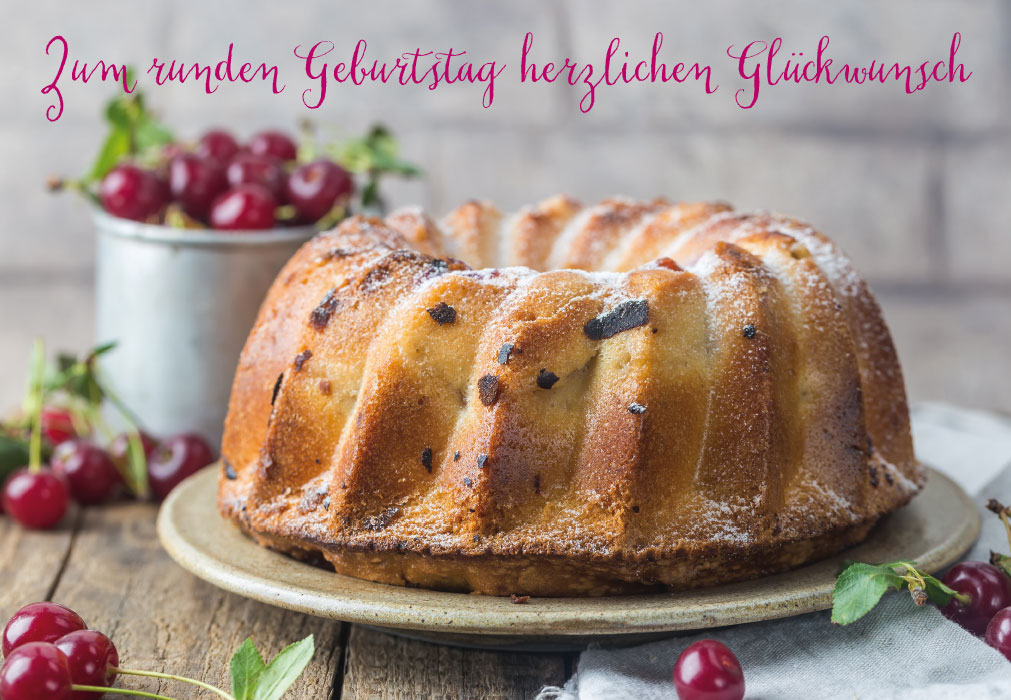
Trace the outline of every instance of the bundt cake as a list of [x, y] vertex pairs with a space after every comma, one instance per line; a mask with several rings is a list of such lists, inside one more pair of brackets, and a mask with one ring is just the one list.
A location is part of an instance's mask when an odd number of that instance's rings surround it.
[[306, 558], [323, 556], [340, 573], [387, 583], [487, 594], [595, 595], [704, 586], [778, 572], [830, 554], [862, 540], [881, 516], [907, 503], [922, 487], [925, 473], [914, 457], [902, 375], [887, 327], [865, 282], [830, 240], [797, 220], [769, 213], [740, 214], [723, 204], [610, 199], [586, 208], [566, 197], [555, 197], [506, 217], [489, 203], [467, 202], [438, 224], [411, 208], [382, 219], [355, 217], [309, 241], [287, 264], [269, 291], [240, 359], [225, 425], [219, 509], [263, 545]]

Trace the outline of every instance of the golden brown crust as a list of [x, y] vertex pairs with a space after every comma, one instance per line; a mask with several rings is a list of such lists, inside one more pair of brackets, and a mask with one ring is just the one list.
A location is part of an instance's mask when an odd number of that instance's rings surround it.
[[[908, 502], [923, 484], [923, 472], [913, 456], [902, 377], [886, 326], [866, 285], [827, 239], [799, 222], [772, 214], [738, 215], [724, 205], [609, 200], [583, 211], [569, 198], [554, 198], [506, 219], [492, 205], [470, 202], [449, 216], [441, 230], [419, 212], [399, 212], [387, 222], [355, 218], [309, 242], [288, 264], [268, 294], [239, 364], [222, 451], [236, 478], [221, 475], [220, 510], [265, 544], [294, 553], [320, 552], [342, 573], [388, 582], [498, 594], [579, 595], [637, 591], [649, 586], [692, 587], [763, 575], [830, 554], [863, 538], [876, 519]], [[504, 260], [528, 266], [476, 270], [425, 254], [461, 255], [486, 268]], [[615, 272], [536, 269], [556, 263]]]

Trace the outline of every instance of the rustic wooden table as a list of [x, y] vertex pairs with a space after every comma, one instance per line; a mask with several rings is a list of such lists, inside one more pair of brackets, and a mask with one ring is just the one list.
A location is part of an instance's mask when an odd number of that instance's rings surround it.
[[[0, 516], [0, 616], [5, 620], [23, 604], [48, 599], [76, 609], [92, 627], [103, 631], [115, 640], [124, 667], [171, 672], [228, 687], [228, 659], [244, 638], [251, 635], [266, 655], [273, 656], [285, 645], [314, 633], [317, 652], [308, 670], [285, 697], [293, 699], [434, 698], [533, 698], [544, 684], [560, 685], [571, 672], [575, 655], [506, 653], [458, 649], [401, 639], [371, 629], [282, 610], [219, 590], [178, 567], [160, 547], [155, 530], [156, 506], [132, 503], [74, 511], [57, 530], [43, 533], [27, 531]], [[122, 685], [181, 698], [204, 698], [210, 695], [186, 685], [131, 677]]]

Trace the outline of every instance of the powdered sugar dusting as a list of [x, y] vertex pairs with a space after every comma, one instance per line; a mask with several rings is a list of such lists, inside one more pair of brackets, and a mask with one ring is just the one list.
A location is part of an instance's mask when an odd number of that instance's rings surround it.
[[[334, 258], [328, 289], [351, 281], [374, 293], [390, 294], [389, 282], [399, 282], [388, 319], [418, 318], [427, 332], [401, 337], [395, 322], [378, 323], [375, 336], [391, 355], [368, 351], [363, 388], [382, 362], [382, 385], [410, 387], [411, 396], [354, 395], [354, 413], [367, 404], [370, 417], [403, 424], [403, 439], [425, 438], [400, 464], [396, 445], [383, 445], [382, 459], [355, 461], [358, 483], [402, 473], [391, 485], [411, 492], [391, 505], [378, 493], [356, 490], [355, 513], [397, 512], [360, 533], [341, 519], [344, 505], [336, 500], [325, 521], [316, 511], [322, 489], [304, 490], [301, 503], [323, 538], [395, 536], [421, 551], [479, 553], [500, 546], [523, 552], [597, 555], [602, 571], [611, 566], [606, 557], [656, 553], [715, 543], [738, 549], [774, 541], [778, 516], [788, 512], [798, 536], [806, 538], [867, 518], [869, 506], [861, 501], [866, 473], [835, 477], [832, 464], [805, 464], [777, 491], [773, 440], [769, 436], [778, 424], [768, 418], [790, 392], [759, 392], [784, 365], [773, 340], [758, 334], [770, 332], [770, 312], [804, 343], [811, 333], [823, 338], [835, 319], [844, 324], [850, 297], [866, 294], [866, 286], [836, 247], [804, 224], [768, 213], [715, 212], [686, 228], [657, 221], [672, 208], [621, 198], [579, 210], [553, 239], [546, 266], [557, 269], [570, 260], [598, 261], [601, 269], [540, 272], [519, 265], [517, 228], [528, 209], [481, 228], [467, 224], [454, 234], [448, 218], [441, 224], [443, 256], [478, 250], [496, 266], [470, 270], [405, 249], [382, 225], [348, 226], [348, 257]], [[702, 440], [694, 475], [679, 474], [686, 488], [651, 521], [639, 508], [635, 489], [657, 476], [640, 471], [667, 467], [662, 456], [647, 457], [644, 442], [630, 440], [612, 485], [584, 487], [567, 460], [583, 456], [588, 426], [618, 435], [629, 415], [623, 402], [612, 425], [603, 396], [624, 381], [641, 383], [650, 410], [637, 415], [637, 430], [648, 431], [665, 398], [701, 403], [689, 425], [691, 441]], [[678, 307], [655, 295], [691, 291], [693, 332], [678, 335], [696, 355], [689, 384], [665, 386], [690, 379], [652, 371], [659, 347], [680, 333]], [[757, 481], [725, 495], [708, 486], [730, 453], [705, 452], [710, 441], [736, 437], [749, 440], [741, 469], [754, 467]], [[648, 240], [649, 248], [677, 261], [688, 273], [640, 272], [638, 277], [608, 270], [635, 258], [635, 242]], [[519, 456], [536, 439], [541, 464], [566, 463], [552, 483], [523, 472], [530, 460], [514, 459], [507, 479], [495, 470], [511, 467], [504, 450]], [[875, 450], [867, 458], [849, 451], [845, 466], [870, 463], [900, 489], [913, 492], [918, 486]], [[458, 322], [437, 327], [423, 315], [438, 297], [462, 309]], [[586, 323], [606, 316], [624, 304], [640, 314], [601, 333], [586, 332]], [[328, 480], [348, 469], [356, 449], [332, 449], [332, 463], [320, 466]], [[490, 401], [474, 401], [481, 377], [492, 377], [497, 392]], [[845, 400], [812, 392], [810, 400], [852, 405], [852, 382]], [[318, 439], [292, 420], [290, 440]], [[507, 365], [495, 360], [501, 347], [516, 345]], [[734, 403], [740, 385], [760, 401]], [[539, 370], [556, 376], [550, 387], [534, 382]], [[776, 233], [796, 238], [811, 254], [813, 266], [804, 253]], [[312, 363], [321, 369], [328, 361], [322, 345]], [[408, 207], [396, 213], [423, 218], [420, 207]], [[708, 358], [696, 347], [705, 333]], [[853, 333], [862, 342], [879, 330]], [[428, 455], [427, 481], [420, 454]]]

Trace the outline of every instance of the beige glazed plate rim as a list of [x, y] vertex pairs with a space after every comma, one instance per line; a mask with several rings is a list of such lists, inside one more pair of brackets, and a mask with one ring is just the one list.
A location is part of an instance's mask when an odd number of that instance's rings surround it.
[[931, 573], [956, 561], [977, 538], [981, 521], [975, 504], [956, 483], [929, 468], [927, 486], [907, 507], [883, 520], [864, 543], [828, 559], [775, 576], [695, 591], [595, 598], [532, 598], [524, 604], [512, 604], [509, 599], [398, 587], [346, 577], [261, 547], [218, 514], [216, 503], [218, 469], [212, 466], [189, 478], [173, 491], [159, 512], [158, 531], [163, 546], [177, 563], [197, 576], [221, 588], [258, 601], [323, 617], [424, 634], [478, 636], [487, 635], [578, 639], [701, 629], [781, 618], [830, 608], [834, 578], [845, 560], [877, 562], [911, 558]]

